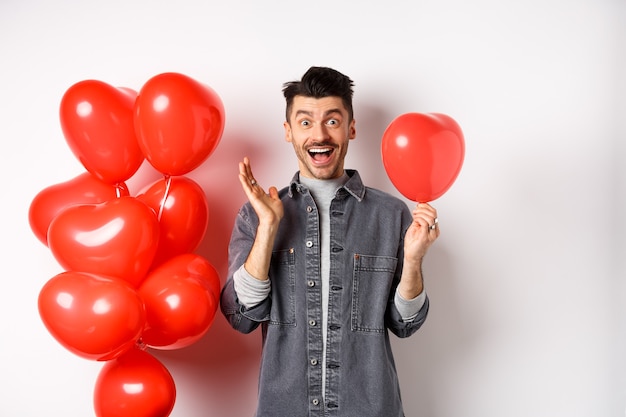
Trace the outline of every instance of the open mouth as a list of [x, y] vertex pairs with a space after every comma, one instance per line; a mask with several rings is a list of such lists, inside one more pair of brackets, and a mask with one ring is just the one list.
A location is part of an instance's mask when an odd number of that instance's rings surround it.
[[331, 157], [335, 149], [331, 147], [316, 147], [314, 148], [309, 148], [308, 152], [313, 161], [317, 163], [324, 163], [328, 161]]

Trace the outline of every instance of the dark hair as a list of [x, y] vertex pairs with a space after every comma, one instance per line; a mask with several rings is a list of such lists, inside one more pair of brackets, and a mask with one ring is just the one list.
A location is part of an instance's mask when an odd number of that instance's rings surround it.
[[353, 108], [352, 104], [353, 88], [354, 83], [350, 78], [339, 72], [331, 68], [325, 67], [317, 67], [313, 66], [307, 70], [300, 81], [294, 81], [283, 83], [283, 93], [286, 100], [286, 119], [289, 123], [289, 117], [292, 109], [294, 97], [298, 95], [312, 98], [339, 97], [342, 101], [348, 112], [349, 116], [349, 120], [353, 120]]

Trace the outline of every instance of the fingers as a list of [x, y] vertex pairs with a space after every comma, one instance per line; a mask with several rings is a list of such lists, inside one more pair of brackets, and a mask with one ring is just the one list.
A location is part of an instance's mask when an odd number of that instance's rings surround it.
[[252, 172], [249, 159], [248, 157], [244, 157], [243, 161], [239, 163], [239, 173], [250, 181], [254, 178]]
[[239, 177], [243, 187], [247, 190], [251, 190], [258, 185], [252, 173], [252, 168], [251, 170], [250, 162], [248, 157], [244, 157], [243, 161], [239, 163]]
[[426, 203], [419, 203], [415, 208], [412, 213], [414, 222], [418, 224], [430, 233], [434, 233], [437, 237], [439, 233], [439, 221], [437, 215], [437, 211], [433, 207]]
[[258, 188], [255, 181], [251, 171], [249, 159], [246, 156], [243, 161], [239, 163], [239, 174], [238, 176], [243, 190], [249, 199], [254, 198], [255, 194], [255, 188]]
[[250, 181], [246, 175], [240, 173], [238, 177], [244, 191], [248, 194], [252, 193], [253, 189], [252, 185], [251, 185]]
[[250, 179], [253, 179], [254, 177], [252, 173], [252, 171], [249, 159], [248, 157], [244, 157], [244, 159], [240, 166], [243, 165], [245, 175]]
[[270, 198], [274, 200], [279, 200], [280, 198], [278, 193], [278, 189], [274, 186], [271, 186], [268, 191]]

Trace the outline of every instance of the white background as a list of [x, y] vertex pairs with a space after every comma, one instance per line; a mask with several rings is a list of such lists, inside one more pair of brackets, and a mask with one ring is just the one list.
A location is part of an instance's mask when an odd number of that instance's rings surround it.
[[[171, 71], [184, 73], [214, 88], [226, 107], [226, 129], [216, 152], [200, 167], [187, 175], [203, 186], [211, 208], [210, 230], [198, 251], [225, 273], [226, 246], [234, 216], [244, 197], [237, 182], [237, 163], [245, 154], [251, 157], [257, 178], [264, 185], [284, 186], [297, 168], [291, 145], [283, 141], [283, 82], [299, 78], [310, 65], [330, 65], [354, 78], [357, 139], [352, 142], [346, 166], [359, 169], [367, 183], [398, 195], [384, 172], [380, 155], [380, 136], [394, 117], [407, 112], [441, 112], [452, 116], [463, 128], [467, 149], [462, 173], [449, 192], [435, 201], [443, 230], [425, 265], [432, 306], [430, 316], [421, 331], [407, 340], [393, 340], [408, 417], [586, 417], [623, 416], [626, 405], [625, 186], [626, 4], [622, 0], [330, 1], [70, 1], [1, 0], [0, 5], [0, 136], [2, 187], [0, 309], [0, 416], [57, 415], [83, 417], [92, 414], [93, 383], [103, 363], [81, 359], [62, 348], [44, 328], [37, 310], [37, 295], [46, 281], [62, 271], [46, 247], [33, 236], [26, 217], [31, 200], [43, 188], [68, 180], [85, 171], [65, 144], [58, 117], [60, 99], [69, 86], [87, 78], [138, 90], [153, 75]], [[220, 314], [204, 339], [189, 348], [155, 354], [174, 375], [178, 395], [172, 417], [249, 417], [254, 409], [260, 334], [240, 335], [230, 329]], [[128, 183], [133, 193], [159, 176], [147, 164]]]

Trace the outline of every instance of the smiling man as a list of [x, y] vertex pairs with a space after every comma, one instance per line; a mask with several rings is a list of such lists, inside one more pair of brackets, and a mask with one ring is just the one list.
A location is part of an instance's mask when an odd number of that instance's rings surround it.
[[239, 164], [239, 179], [249, 201], [239, 211], [229, 244], [229, 277], [222, 291], [221, 310], [234, 329], [247, 334], [261, 325], [263, 346], [256, 417], [302, 417], [309, 416], [368, 417], [404, 417], [399, 384], [389, 338], [389, 331], [399, 337], [408, 337], [417, 331], [426, 318], [429, 305], [423, 282], [422, 263], [428, 249], [440, 234], [436, 210], [428, 204], [419, 204], [411, 211], [402, 201], [391, 195], [364, 185], [357, 171], [343, 168], [349, 142], [357, 136], [352, 103], [353, 81], [332, 68], [311, 67], [300, 80], [285, 83], [283, 90], [286, 101], [285, 139], [294, 147], [299, 169], [288, 186], [280, 190], [273, 186], [266, 191], [255, 180], [248, 157]]

